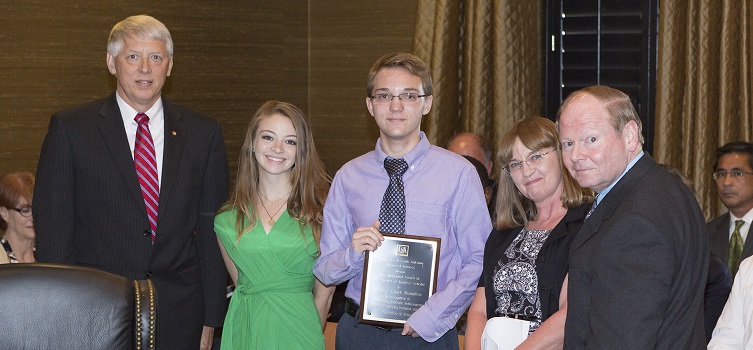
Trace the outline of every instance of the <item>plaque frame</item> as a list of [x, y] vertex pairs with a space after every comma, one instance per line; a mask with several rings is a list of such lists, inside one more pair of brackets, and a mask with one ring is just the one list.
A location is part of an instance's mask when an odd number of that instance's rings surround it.
[[[375, 251], [366, 251], [363, 272], [360, 306], [358, 314], [358, 322], [385, 327], [402, 327], [410, 316], [418, 307], [412, 308], [408, 313], [404, 304], [401, 310], [388, 310], [383, 313], [391, 312], [391, 315], [379, 314], [373, 311], [380, 302], [379, 298], [389, 301], [387, 295], [402, 299], [415, 305], [423, 305], [436, 291], [441, 242], [441, 238], [408, 235], [383, 233], [384, 239], [381, 246]], [[414, 295], [402, 296], [403, 288], [412, 289], [411, 294], [423, 294], [419, 296]], [[386, 276], [396, 277], [391, 281], [377, 280], [376, 278]], [[409, 274], [410, 270], [418, 270], [419, 276]], [[399, 304], [403, 301], [391, 300]], [[387, 264], [390, 260], [396, 264]], [[382, 285], [387, 284], [387, 289]]]

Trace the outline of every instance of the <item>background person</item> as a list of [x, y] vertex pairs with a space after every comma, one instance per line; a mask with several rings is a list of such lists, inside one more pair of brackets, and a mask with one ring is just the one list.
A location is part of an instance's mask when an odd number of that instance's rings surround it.
[[543, 117], [531, 117], [516, 123], [500, 141], [498, 164], [505, 164], [499, 175], [495, 228], [486, 243], [484, 255], [484, 267], [475, 296], [468, 313], [468, 325], [465, 337], [465, 349], [480, 349], [482, 333], [488, 319], [495, 317], [516, 317], [532, 321], [529, 338], [516, 349], [546, 349], [563, 347], [566, 306], [561, 294], [568, 269], [569, 248], [594, 197], [592, 192], [579, 186], [565, 169], [559, 154], [560, 143], [554, 123]]
[[236, 287], [223, 328], [222, 349], [324, 349], [324, 338], [322, 333], [334, 287], [325, 287], [312, 274], [314, 262], [319, 253], [318, 245], [321, 231], [322, 211], [329, 183], [323, 164], [316, 151], [308, 122], [300, 109], [288, 103], [269, 100], [258, 109], [251, 120], [241, 152], [238, 175], [231, 198], [215, 218], [215, 229], [226, 266]]
[[131, 16], [115, 25], [108, 40], [106, 62], [110, 72], [117, 80], [116, 92], [105, 98], [56, 113], [52, 117], [41, 151], [37, 174], [34, 208], [39, 261], [92, 267], [133, 279], [152, 279], [159, 296], [157, 324], [157, 348], [186, 350], [211, 347], [214, 328], [222, 325], [227, 305], [225, 293], [227, 276], [213, 230], [214, 215], [227, 198], [229, 177], [226, 152], [220, 125], [209, 117], [163, 99], [160, 94], [173, 65], [173, 44], [169, 31], [162, 23], [150, 16]]
[[0, 263], [28, 263], [35, 262], [35, 238], [34, 221], [32, 217], [32, 202], [35, 178], [30, 172], [20, 171], [6, 174], [0, 178], [0, 230], [4, 231], [0, 243], [4, 249], [0, 253]]
[[728, 211], [709, 222], [707, 226], [711, 251], [725, 262], [734, 276], [741, 260], [753, 255], [753, 243], [747, 240], [753, 218], [753, 144], [746, 142], [739, 141], [726, 144], [716, 150], [717, 159], [714, 169], [713, 177], [716, 183], [719, 196]]
[[475, 167], [480, 179], [484, 193], [485, 199], [488, 206], [492, 199], [493, 190], [494, 182], [487, 176], [486, 170], [481, 162], [472, 157], [468, 156], [463, 156], [467, 160]]
[[452, 152], [458, 154], [471, 157], [479, 161], [485, 167], [488, 176], [492, 179], [493, 175], [492, 171], [493, 169], [492, 151], [491, 149], [481, 135], [470, 132], [463, 132], [455, 135], [450, 139], [447, 145], [447, 149]]
[[492, 151], [482, 136], [478, 134], [470, 132], [464, 132], [454, 135], [447, 144], [447, 149], [451, 152], [472, 158], [481, 163], [486, 172], [487, 178], [491, 181], [489, 186], [482, 182], [487, 200], [487, 206], [490, 215], [494, 221], [493, 215], [495, 206], [497, 185], [493, 168]]

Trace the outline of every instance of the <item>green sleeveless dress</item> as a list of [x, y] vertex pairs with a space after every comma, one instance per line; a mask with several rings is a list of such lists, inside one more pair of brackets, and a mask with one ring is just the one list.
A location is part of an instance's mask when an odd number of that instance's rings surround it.
[[221, 213], [215, 217], [214, 228], [229, 256], [236, 265], [238, 272], [237, 286], [230, 302], [222, 333], [221, 349], [305, 349], [324, 349], [324, 339], [318, 313], [314, 304], [312, 290], [314, 282], [313, 267], [318, 251], [310, 228], [305, 228], [305, 240], [298, 223], [285, 210], [267, 235], [260, 223], [236, 242], [237, 237], [235, 226], [236, 210]]

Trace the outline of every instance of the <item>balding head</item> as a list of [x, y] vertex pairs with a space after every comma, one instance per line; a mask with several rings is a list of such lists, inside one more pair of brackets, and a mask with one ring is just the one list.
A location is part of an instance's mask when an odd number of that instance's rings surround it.
[[472, 157], [482, 163], [487, 170], [487, 174], [491, 177], [493, 163], [491, 159], [491, 150], [489, 149], [481, 136], [477, 134], [469, 132], [464, 132], [455, 135], [448, 143], [447, 149], [457, 154]]

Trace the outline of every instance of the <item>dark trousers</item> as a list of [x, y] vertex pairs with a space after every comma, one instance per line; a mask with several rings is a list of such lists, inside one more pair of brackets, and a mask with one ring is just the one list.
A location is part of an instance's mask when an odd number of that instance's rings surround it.
[[345, 312], [339, 320], [336, 335], [336, 344], [335, 346], [337, 350], [372, 350], [389, 349], [412, 350], [426, 349], [439, 350], [459, 350], [457, 330], [453, 327], [435, 342], [428, 342], [419, 337], [414, 339], [412, 336], [401, 336], [402, 328], [400, 327], [388, 331], [366, 324], [359, 324], [356, 319]]

